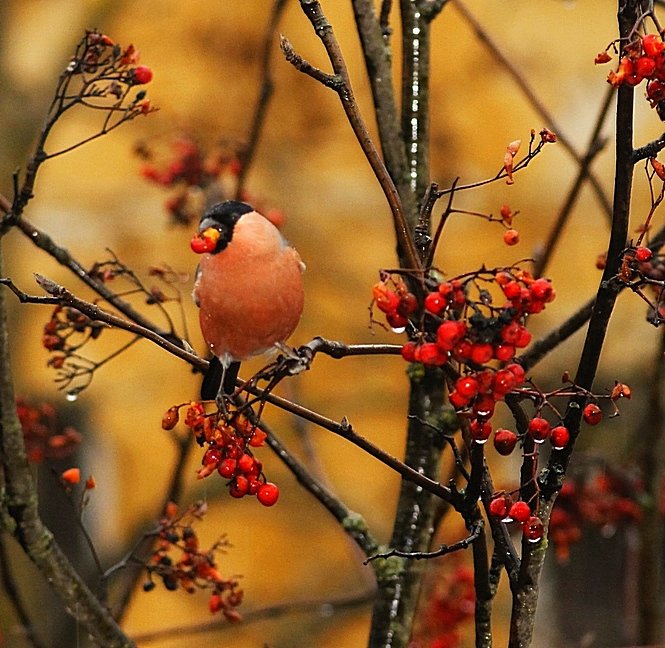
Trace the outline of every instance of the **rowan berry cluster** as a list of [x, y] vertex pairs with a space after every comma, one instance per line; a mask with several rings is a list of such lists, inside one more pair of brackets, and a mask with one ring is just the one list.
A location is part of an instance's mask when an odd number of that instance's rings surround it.
[[162, 421], [162, 427], [166, 430], [173, 429], [179, 420], [179, 409], [186, 407], [184, 422], [191, 430], [198, 444], [206, 449], [202, 459], [202, 467], [198, 472], [198, 478], [202, 479], [215, 472], [228, 481], [229, 493], [232, 497], [240, 498], [246, 495], [254, 495], [263, 506], [273, 506], [279, 498], [279, 489], [277, 485], [265, 479], [262, 462], [253, 455], [252, 448], [262, 447], [265, 443], [266, 433], [251, 423], [247, 417], [237, 412], [225, 417], [218, 411], [207, 415], [203, 404], [199, 402], [190, 403], [171, 407], [165, 414]]
[[529, 503], [522, 500], [515, 501], [510, 493], [502, 493], [494, 496], [489, 504], [489, 514], [505, 523], [515, 522], [521, 526], [523, 536], [530, 542], [536, 543], [540, 541], [544, 534], [544, 527], [542, 522], [538, 516], [534, 514]]
[[22, 429], [28, 460], [35, 463], [40, 463], [47, 459], [63, 459], [70, 456], [75, 452], [82, 440], [81, 434], [70, 426], [61, 427], [59, 423], [56, 409], [50, 404], [44, 403], [33, 405], [23, 398], [19, 397], [16, 401], [17, 413]]
[[625, 249], [619, 274], [619, 279], [642, 297], [650, 307], [650, 312], [648, 318], [655, 326], [665, 321], [665, 260], [662, 255], [655, 255], [650, 248], [641, 246]]
[[[206, 511], [205, 504], [201, 503], [191, 506], [180, 514], [176, 505], [170, 502], [157, 530], [158, 544], [146, 567], [149, 579], [143, 585], [144, 591], [152, 591], [156, 586], [154, 578], [158, 576], [167, 590], [174, 591], [180, 588], [189, 593], [193, 593], [197, 590], [210, 590], [209, 608], [211, 613], [221, 612], [229, 621], [237, 621], [242, 618], [237, 609], [243, 598], [243, 592], [235, 578], [225, 578], [221, 575], [217, 562], [217, 555], [229, 546], [223, 538], [218, 541], [208, 550], [202, 550], [193, 523], [203, 517]], [[173, 552], [180, 552], [177, 558], [173, 556]]]
[[564, 561], [568, 559], [571, 546], [581, 539], [584, 525], [591, 525], [599, 530], [605, 536], [611, 535], [619, 528], [639, 522], [642, 516], [642, 509], [639, 503], [642, 488], [634, 479], [605, 469], [589, 471], [579, 479], [566, 481], [557, 498], [550, 519], [548, 536], [554, 544], [557, 560]]
[[137, 146], [136, 154], [145, 161], [140, 171], [142, 177], [163, 187], [172, 188], [173, 192], [165, 202], [165, 206], [174, 224], [188, 226], [198, 221], [205, 206], [205, 201], [202, 192], [214, 185], [219, 192], [230, 195], [242, 167], [238, 150], [228, 145], [221, 145], [205, 148], [189, 136], [181, 136], [170, 143], [170, 154], [159, 153], [151, 146], [144, 144]]
[[460, 626], [474, 617], [476, 599], [474, 584], [473, 570], [464, 564], [455, 564], [451, 567], [446, 563], [436, 570], [433, 586], [427, 585], [428, 590], [424, 598], [427, 602], [410, 648], [459, 648], [462, 637]]
[[[105, 131], [111, 130], [121, 123], [142, 114], [144, 115], [154, 111], [143, 89], [133, 94], [135, 88], [149, 83], [153, 77], [152, 69], [139, 63], [140, 53], [133, 45], [123, 48], [107, 36], [96, 31], [87, 31], [85, 36], [77, 46], [76, 50], [60, 80], [56, 98], [62, 98], [61, 102], [55, 101], [53, 106], [58, 112], [54, 117], [76, 104], [82, 104], [88, 107], [110, 111], [105, 126]], [[78, 90], [74, 90], [72, 83], [75, 79], [79, 85]], [[109, 107], [108, 100], [114, 102]], [[111, 120], [112, 114], [117, 120]]]
[[49, 320], [43, 327], [42, 345], [51, 352], [62, 352], [50, 357], [48, 364], [57, 369], [62, 367], [67, 357], [71, 355], [90, 339], [97, 339], [105, 327], [99, 322], [93, 321], [85, 315], [75, 309], [58, 305], [54, 309]]
[[[665, 113], [665, 104], [661, 103], [665, 100], [665, 43], [659, 34], [646, 34], [627, 44], [623, 48], [618, 68], [609, 72], [607, 81], [614, 87], [625, 85], [633, 87], [647, 80], [646, 95], [651, 107], [655, 107], [662, 120]], [[612, 58], [606, 50], [597, 55], [595, 59], [596, 64], [609, 62]]]

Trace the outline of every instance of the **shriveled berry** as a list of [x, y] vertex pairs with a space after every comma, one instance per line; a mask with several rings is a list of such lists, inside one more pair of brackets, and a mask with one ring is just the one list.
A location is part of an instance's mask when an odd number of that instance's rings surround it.
[[179, 408], [175, 406], [168, 409], [163, 416], [162, 421], [162, 429], [166, 430], [170, 430], [174, 428], [178, 422], [179, 418]]
[[513, 246], [519, 243], [519, 234], [518, 230], [512, 228], [505, 231], [503, 235], [503, 240], [505, 244], [509, 246]]

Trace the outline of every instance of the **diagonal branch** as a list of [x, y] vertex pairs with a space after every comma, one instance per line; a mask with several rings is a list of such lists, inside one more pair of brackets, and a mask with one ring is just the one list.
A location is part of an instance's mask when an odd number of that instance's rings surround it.
[[[318, 0], [300, 0], [301, 7], [324, 45], [333, 69], [334, 75], [327, 74], [308, 64], [305, 69], [298, 68], [312, 76], [337, 92], [352, 129], [386, 197], [392, 213], [400, 256], [409, 269], [420, 269], [420, 263], [398, 192], [369, 133], [352, 90], [347, 68], [340, 48], [331, 26], [323, 12]], [[295, 60], [293, 48], [286, 39], [282, 39], [282, 49], [288, 59], [295, 67], [295, 61], [304, 61], [300, 56]]]

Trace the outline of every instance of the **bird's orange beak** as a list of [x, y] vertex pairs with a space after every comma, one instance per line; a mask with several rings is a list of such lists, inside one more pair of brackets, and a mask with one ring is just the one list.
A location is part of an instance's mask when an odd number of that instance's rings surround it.
[[217, 228], [210, 227], [198, 233], [191, 239], [190, 245], [193, 251], [198, 254], [208, 253], [214, 251], [221, 234]]

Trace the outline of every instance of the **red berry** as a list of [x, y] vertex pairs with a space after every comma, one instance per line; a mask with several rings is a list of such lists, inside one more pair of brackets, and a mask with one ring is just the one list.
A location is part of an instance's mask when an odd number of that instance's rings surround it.
[[473, 419], [470, 423], [469, 428], [472, 439], [477, 443], [481, 444], [485, 443], [491, 434], [492, 428], [490, 423], [486, 421], [481, 421], [477, 419]]
[[413, 342], [408, 342], [402, 347], [401, 352], [402, 358], [408, 362], [414, 362], [415, 358], [416, 344]]
[[492, 499], [489, 504], [489, 511], [492, 516], [496, 517], [501, 519], [506, 517], [508, 513], [511, 503], [510, 498], [504, 495], [500, 495]]
[[602, 412], [599, 406], [594, 403], [588, 403], [584, 408], [583, 413], [583, 417], [586, 423], [590, 425], [596, 425], [601, 422], [602, 418]]
[[452, 350], [455, 345], [463, 339], [466, 334], [466, 326], [464, 322], [460, 321], [446, 320], [437, 328], [437, 342], [440, 347], [445, 350], [448, 351]]
[[525, 376], [525, 371], [523, 367], [518, 363], [512, 363], [508, 365], [507, 364], [506, 369], [512, 372], [515, 377], [517, 381], [517, 385], [521, 384], [524, 380]]
[[420, 346], [420, 350], [419, 361], [426, 365], [435, 366], [443, 365], [448, 360], [449, 352], [444, 351], [435, 343], [425, 343]]
[[540, 541], [544, 534], [544, 527], [542, 521], [536, 516], [531, 516], [523, 523], [522, 528], [524, 536], [529, 542], [535, 543]]
[[496, 402], [493, 397], [488, 395], [484, 395], [477, 399], [473, 406], [473, 410], [477, 416], [484, 418], [489, 418], [493, 415], [495, 407]]
[[222, 460], [222, 456], [219, 448], [213, 446], [208, 448], [204, 454], [202, 461], [202, 465], [206, 466], [209, 465], [216, 465]]
[[511, 507], [509, 511], [509, 516], [517, 522], [522, 523], [526, 522], [530, 519], [531, 515], [531, 510], [529, 506], [525, 501], [519, 501], [514, 503]]
[[387, 313], [395, 312], [399, 306], [400, 300], [397, 294], [386, 286], [384, 282], [379, 282], [372, 287], [373, 296], [377, 306], [382, 312]]
[[265, 482], [258, 490], [256, 494], [257, 498], [261, 504], [267, 507], [272, 506], [276, 503], [279, 497], [279, 489], [277, 485], [271, 482]]
[[646, 56], [655, 57], [665, 50], [665, 44], [658, 34], [647, 34], [642, 39], [642, 47]]
[[521, 286], [516, 280], [512, 280], [502, 286], [502, 289], [506, 298], [510, 300], [515, 299], [519, 297], [521, 293]]
[[654, 73], [656, 68], [656, 64], [653, 58], [647, 56], [643, 56], [638, 58], [635, 64], [635, 70], [637, 75], [646, 78], [650, 78]]
[[512, 229], [512, 228], [505, 231], [503, 236], [503, 240], [505, 244], [509, 246], [513, 246], [519, 243], [519, 233], [516, 229]]
[[192, 238], [190, 242], [190, 246], [193, 252], [197, 254], [201, 254], [211, 252], [216, 248], [216, 242], [210, 238], [202, 236], [198, 234]]
[[570, 439], [570, 435], [569, 431], [566, 427], [561, 425], [562, 426], [557, 426], [552, 429], [550, 435], [550, 441], [553, 447], [558, 450], [562, 449], [568, 445]]
[[470, 399], [476, 396], [479, 390], [479, 384], [477, 379], [470, 375], [460, 377], [456, 382], [455, 389], [462, 397]]
[[500, 334], [502, 339], [505, 343], [514, 345], [520, 336], [521, 326], [518, 322], [513, 321], [508, 324], [502, 328]]
[[494, 387], [493, 385], [494, 394], [502, 397], [509, 393], [517, 384], [517, 379], [513, 373], [513, 372], [508, 369], [502, 369], [497, 371], [494, 378]]
[[235, 478], [231, 484], [229, 489], [229, 493], [232, 497], [236, 498], [240, 498], [247, 494], [249, 487], [249, 481], [245, 476], [240, 475]]
[[665, 99], [665, 85], [662, 81], [658, 80], [651, 80], [647, 85], [646, 91], [647, 97], [652, 104], [652, 106], [656, 104]]
[[452, 391], [449, 395], [449, 400], [451, 404], [457, 409], [462, 409], [468, 406], [470, 399], [463, 396], [456, 391]]
[[470, 360], [476, 364], [482, 365], [488, 362], [493, 358], [494, 352], [493, 346], [489, 343], [476, 343], [472, 345]]
[[386, 314], [386, 320], [391, 327], [395, 330], [402, 332], [406, 326], [408, 322], [408, 318], [405, 316], [397, 312], [390, 312]]
[[552, 301], [554, 295], [554, 291], [551, 282], [547, 279], [541, 278], [534, 281], [530, 288], [531, 298], [541, 301], [548, 302]]
[[517, 348], [523, 348], [529, 345], [532, 337], [531, 334], [526, 327], [520, 326], [519, 329], [518, 336], [514, 343]]
[[442, 295], [438, 292], [431, 292], [425, 297], [424, 304], [426, 310], [435, 315], [439, 315], [447, 306], [447, 299]]
[[413, 293], [408, 292], [401, 295], [399, 303], [397, 309], [399, 313], [405, 315], [409, 315], [415, 312], [418, 307], [418, 303], [417, 299]]
[[495, 431], [493, 442], [496, 449], [501, 455], [506, 456], [510, 455], [516, 446], [519, 437], [512, 431], [507, 429], [499, 429]]
[[551, 429], [550, 423], [545, 419], [541, 417], [534, 417], [529, 423], [528, 428], [528, 432], [536, 443], [541, 443], [549, 436]]
[[235, 472], [237, 465], [237, 460], [227, 457], [220, 462], [218, 468], [218, 472], [223, 478], [228, 479], [232, 478]]
[[640, 246], [635, 249], [635, 259], [640, 262], [645, 262], [650, 260], [653, 256], [653, 252], [647, 247]]
[[255, 463], [255, 459], [251, 455], [244, 453], [238, 460], [238, 468], [243, 474], [247, 474], [251, 472], [254, 467]]
[[513, 358], [515, 354], [515, 347], [510, 344], [499, 344], [494, 347], [494, 357], [498, 360], [504, 362], [509, 360]]
[[138, 66], [133, 69], [132, 76], [132, 80], [134, 84], [139, 85], [147, 84], [152, 80], [153, 76], [153, 72], [149, 67], [145, 66]]
[[456, 361], [462, 362], [466, 362], [470, 357], [472, 348], [472, 344], [469, 340], [463, 339], [458, 343], [454, 346], [451, 352]]

